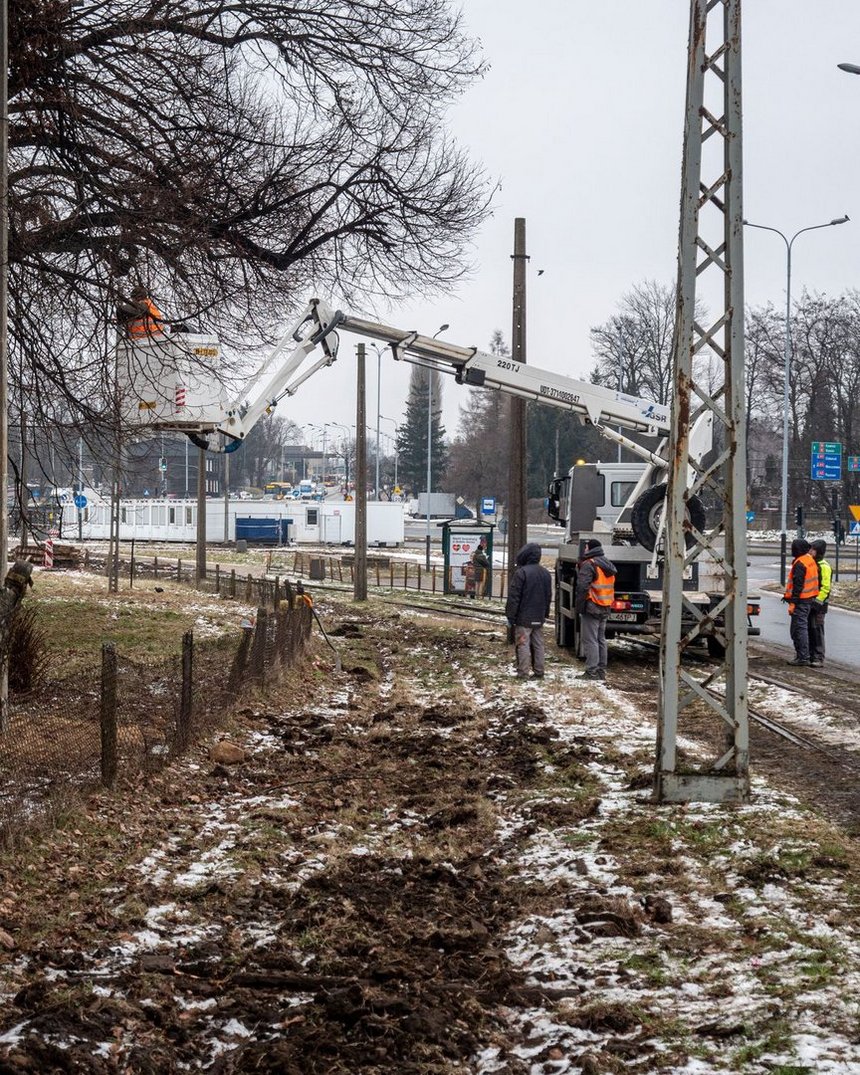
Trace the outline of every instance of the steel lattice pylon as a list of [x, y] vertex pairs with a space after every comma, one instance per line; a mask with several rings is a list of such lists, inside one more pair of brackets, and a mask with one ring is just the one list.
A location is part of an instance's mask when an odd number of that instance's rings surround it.
[[[658, 801], [743, 801], [749, 797], [747, 677], [746, 485], [741, 97], [741, 0], [692, 0], [684, 145], [670, 460], [666, 503], [660, 705], [654, 795]], [[721, 755], [705, 766], [679, 766], [677, 742], [681, 718], [701, 719], [703, 709], [709, 717], [716, 716], [725, 736]], [[706, 563], [710, 556], [725, 579], [725, 598], [704, 618], [684, 596], [684, 575], [700, 555]], [[725, 663], [706, 677], [699, 667], [681, 665], [683, 652], [719, 614], [724, 617]], [[698, 414], [707, 409], [713, 415], [715, 451], [697, 467], [689, 455], [689, 429]], [[724, 508], [717, 524], [703, 534], [690, 524], [685, 507], [689, 495], [711, 493]], [[718, 284], [717, 307], [702, 325], [697, 306], [707, 280]], [[710, 359], [707, 380], [703, 370], [706, 356]]]

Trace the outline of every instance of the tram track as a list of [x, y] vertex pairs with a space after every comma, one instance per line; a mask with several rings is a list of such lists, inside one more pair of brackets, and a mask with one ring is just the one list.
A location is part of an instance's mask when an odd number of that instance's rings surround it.
[[[844, 753], [840, 753], [793, 729], [787, 724], [761, 711], [758, 707], [748, 704], [748, 713], [751, 721], [771, 734], [801, 749], [815, 752], [833, 763], [854, 773], [860, 773], [860, 758], [856, 761]], [[432, 601], [406, 601], [394, 599], [390, 603], [398, 607], [437, 615], [454, 617], [501, 626], [504, 621], [504, 611], [459, 604], [443, 604]], [[804, 700], [808, 697], [797, 684], [790, 683], [756, 672], [747, 679], [750, 685], [758, 683], [791, 692]], [[659, 644], [632, 635], [626, 637], [625, 641], [648, 653], [659, 653]], [[684, 656], [689, 662], [716, 668], [714, 660], [705, 654], [689, 652]], [[842, 704], [835, 698], [829, 703], [853, 717], [854, 710]], [[703, 689], [713, 697], [720, 698], [720, 692], [703, 683]]]

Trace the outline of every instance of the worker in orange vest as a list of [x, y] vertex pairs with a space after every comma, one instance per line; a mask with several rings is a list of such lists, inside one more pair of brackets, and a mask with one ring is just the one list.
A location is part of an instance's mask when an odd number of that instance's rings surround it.
[[605, 636], [606, 626], [614, 598], [614, 586], [617, 570], [614, 564], [605, 557], [602, 545], [598, 539], [588, 539], [585, 544], [585, 549], [578, 566], [575, 602], [575, 609], [580, 615], [583, 651], [587, 667], [581, 678], [605, 681], [608, 652]]
[[794, 666], [810, 666], [812, 656], [810, 632], [810, 620], [820, 588], [819, 568], [808, 541], [799, 537], [792, 542], [791, 550], [793, 561], [782, 601], [788, 604], [790, 619], [790, 634], [795, 650], [795, 658], [787, 663]]
[[118, 317], [124, 328], [126, 334], [131, 340], [164, 336], [165, 321], [161, 312], [152, 300], [143, 286], [137, 285], [132, 289], [130, 301], [120, 302], [118, 306]]

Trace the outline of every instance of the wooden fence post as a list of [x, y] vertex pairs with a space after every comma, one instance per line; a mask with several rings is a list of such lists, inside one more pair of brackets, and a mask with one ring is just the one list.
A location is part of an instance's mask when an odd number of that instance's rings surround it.
[[261, 687], [265, 685], [265, 662], [267, 642], [268, 620], [268, 610], [262, 606], [258, 608], [255, 629], [250, 658], [251, 674], [257, 680]]
[[220, 564], [216, 563], [215, 566], [215, 591], [220, 597]]
[[100, 700], [101, 754], [101, 772], [102, 784], [107, 787], [114, 787], [117, 771], [117, 658], [115, 644], [108, 642], [102, 644], [102, 658]]
[[182, 579], [182, 561], [180, 557], [177, 561], [177, 582], [181, 583]]
[[236, 574], [235, 569], [231, 569], [230, 578], [230, 594], [229, 594], [232, 599], [236, 599]]
[[177, 745], [180, 750], [186, 750], [190, 741], [192, 715], [193, 667], [193, 632], [189, 631], [183, 635], [182, 646], [182, 680], [180, 702], [177, 729]]
[[249, 653], [253, 638], [253, 628], [249, 625], [243, 627], [243, 635], [238, 649], [234, 658], [229, 677], [228, 686], [228, 693], [233, 696], [237, 695], [242, 684], [248, 663]]

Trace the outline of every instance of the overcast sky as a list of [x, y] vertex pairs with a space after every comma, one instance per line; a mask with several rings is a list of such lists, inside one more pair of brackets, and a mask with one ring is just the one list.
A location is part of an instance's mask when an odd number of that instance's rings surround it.
[[[518, 215], [526, 218], [529, 265], [527, 304], [528, 362], [586, 380], [593, 364], [588, 330], [611, 316], [625, 290], [646, 279], [675, 283], [689, 3], [685, 0], [464, 0], [466, 26], [480, 39], [491, 70], [452, 110], [449, 128], [501, 185], [491, 218], [483, 227], [471, 255], [476, 270], [454, 295], [374, 313], [387, 324], [429, 335], [448, 322], [447, 341], [486, 349], [496, 327], [510, 342], [513, 222]], [[746, 219], [793, 233], [847, 213], [852, 222], [801, 236], [792, 249], [792, 294], [805, 288], [835, 294], [860, 285], [860, 77], [837, 71], [839, 61], [860, 62], [860, 2], [850, 0], [746, 0], [743, 19], [744, 199]], [[301, 388], [280, 412], [300, 423], [334, 421], [354, 425], [354, 338], [344, 336], [338, 363]], [[778, 235], [747, 229], [745, 259], [747, 304], [785, 303], [786, 249]], [[399, 421], [404, 411], [409, 367], [383, 359], [381, 413]], [[458, 405], [466, 391], [445, 377], [444, 420], [450, 436], [458, 430]], [[368, 368], [368, 424], [376, 425], [376, 356]], [[382, 433], [393, 433], [392, 422], [382, 422]]]

